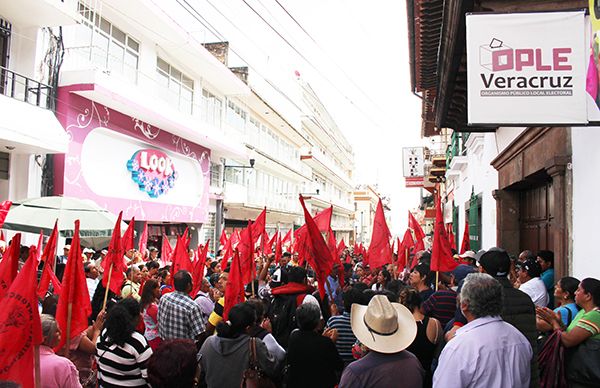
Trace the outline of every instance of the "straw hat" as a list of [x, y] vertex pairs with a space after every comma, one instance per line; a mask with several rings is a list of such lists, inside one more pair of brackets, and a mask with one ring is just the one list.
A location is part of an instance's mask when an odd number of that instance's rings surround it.
[[409, 310], [399, 303], [392, 303], [383, 295], [375, 295], [371, 300], [367, 306], [353, 304], [351, 311], [351, 326], [354, 333], [360, 342], [370, 349], [377, 352], [384, 353], [396, 353], [401, 351], [408, 347], [413, 341], [417, 332], [417, 328], [415, 320]]

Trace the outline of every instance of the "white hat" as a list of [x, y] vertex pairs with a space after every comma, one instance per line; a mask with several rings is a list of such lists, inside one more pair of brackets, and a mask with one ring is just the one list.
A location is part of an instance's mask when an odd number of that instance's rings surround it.
[[367, 306], [356, 304], [352, 304], [351, 315], [351, 324], [352, 330], [359, 341], [371, 350], [382, 353], [397, 353], [407, 348], [413, 341], [417, 332], [417, 326], [414, 317], [406, 307], [398, 303], [392, 303], [383, 295], [375, 295], [371, 300]]
[[92, 253], [92, 254], [96, 252], [93, 249], [89, 248], [84, 248], [83, 250], [83, 254]]
[[71, 246], [70, 244], [66, 244], [63, 249], [65, 249], [70, 250]]
[[476, 253], [474, 251], [470, 250], [466, 251], [463, 254], [459, 255], [459, 257], [464, 259], [465, 258], [475, 259], [476, 257]]

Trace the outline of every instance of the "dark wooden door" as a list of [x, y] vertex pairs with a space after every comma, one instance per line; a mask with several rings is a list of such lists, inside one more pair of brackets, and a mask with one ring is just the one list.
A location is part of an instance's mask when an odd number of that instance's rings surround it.
[[551, 227], [552, 215], [550, 210], [552, 201], [551, 197], [552, 193], [550, 189], [551, 183], [545, 185], [525, 190], [520, 193], [520, 210], [519, 214], [520, 238], [520, 251], [528, 249], [535, 252], [544, 249], [549, 249], [550, 245], [549, 238], [549, 231]]

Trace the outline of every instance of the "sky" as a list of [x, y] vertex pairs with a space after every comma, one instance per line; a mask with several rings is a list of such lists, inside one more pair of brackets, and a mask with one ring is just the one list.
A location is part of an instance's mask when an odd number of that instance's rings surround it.
[[394, 0], [242, 0], [171, 0], [174, 8], [193, 7], [206, 20], [201, 27], [196, 19], [182, 19], [181, 23], [195, 33], [201, 41], [228, 40], [231, 46], [229, 66], [247, 65], [254, 71], [284, 88], [293, 84], [294, 72], [298, 71], [303, 79], [311, 85], [352, 146], [355, 156], [354, 184], [377, 184], [382, 195], [390, 196], [392, 212], [392, 235], [402, 235], [407, 225], [407, 210], [418, 206], [419, 189], [405, 189], [402, 171], [402, 148], [423, 145], [420, 135], [421, 100], [411, 93], [406, 18], [406, 3]]

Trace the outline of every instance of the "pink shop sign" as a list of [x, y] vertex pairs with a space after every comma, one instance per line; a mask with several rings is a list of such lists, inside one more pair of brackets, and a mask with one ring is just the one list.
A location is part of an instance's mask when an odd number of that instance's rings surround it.
[[91, 199], [114, 213], [124, 210], [124, 217], [159, 222], [178, 222], [205, 223], [208, 217], [210, 173], [210, 150], [177, 136], [72, 93], [63, 93], [68, 102], [59, 107], [59, 115], [64, 109], [63, 123], [71, 139], [68, 152], [65, 156], [63, 195]]

